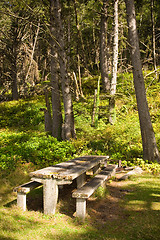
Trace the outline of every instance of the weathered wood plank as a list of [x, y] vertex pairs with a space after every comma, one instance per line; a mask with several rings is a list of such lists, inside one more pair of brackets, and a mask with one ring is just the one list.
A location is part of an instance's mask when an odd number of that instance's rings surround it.
[[73, 192], [72, 197], [75, 198], [89, 198], [100, 185], [105, 181], [112, 175], [112, 171], [114, 171], [114, 167], [113, 166], [109, 166], [106, 168], [98, 174], [83, 186], [75, 191]]
[[118, 165], [109, 165], [104, 169], [92, 179], [80, 188], [73, 192], [72, 195], [73, 198], [76, 198], [76, 217], [78, 217], [82, 220], [86, 219], [85, 218], [86, 212], [86, 202], [88, 198], [92, 195], [97, 188], [101, 185], [111, 176], [115, 173], [117, 166]]
[[42, 185], [43, 184], [35, 181], [30, 181], [30, 182], [23, 184], [13, 189], [14, 193], [15, 192], [21, 193], [19, 192], [23, 193], [27, 193], [31, 191], [33, 189], [38, 187]]
[[34, 172], [31, 172], [30, 175], [32, 177], [44, 179], [49, 178], [70, 180], [73, 180], [87, 171], [87, 170], [92, 168], [100, 163], [105, 161], [106, 159], [107, 161], [108, 156], [83, 156], [85, 157], [81, 157], [73, 159], [72, 160], [61, 163], [58, 164], [53, 166], [41, 169]]
[[35, 181], [31, 181], [29, 182], [24, 184], [17, 187], [12, 190], [15, 192], [17, 192], [17, 206], [21, 208], [24, 211], [26, 211], [26, 194], [30, 192], [33, 189], [38, 187], [42, 185], [43, 184]]

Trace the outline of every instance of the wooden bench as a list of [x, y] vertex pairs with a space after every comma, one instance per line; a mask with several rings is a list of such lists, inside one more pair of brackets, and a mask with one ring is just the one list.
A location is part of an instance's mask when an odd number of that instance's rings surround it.
[[86, 200], [93, 194], [96, 189], [100, 186], [107, 180], [112, 176], [114, 176], [116, 171], [117, 165], [108, 165], [107, 167], [103, 169], [100, 173], [96, 175], [88, 182], [81, 187], [76, 190], [72, 193], [72, 197], [75, 198], [76, 198], [76, 217], [77, 217], [83, 220], [85, 219], [86, 211]]
[[14, 190], [12, 191], [17, 192], [17, 206], [21, 208], [24, 211], [26, 211], [26, 198], [27, 192], [28, 194], [31, 190], [36, 188], [42, 185], [43, 184], [35, 181], [31, 181], [27, 183], [26, 183], [15, 188], [14, 189]]

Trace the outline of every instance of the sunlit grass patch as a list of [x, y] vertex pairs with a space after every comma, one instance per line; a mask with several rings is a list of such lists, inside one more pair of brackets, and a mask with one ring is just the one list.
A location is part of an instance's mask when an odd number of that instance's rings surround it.
[[159, 211], [160, 213], [160, 202], [152, 202], [151, 206], [151, 210]]
[[135, 211], [144, 210], [146, 210], [145, 201], [141, 200], [132, 200], [128, 202], [128, 209], [130, 209], [134, 210], [135, 208]]
[[131, 233], [131, 238], [129, 239], [135, 239], [137, 235], [138, 240], [139, 239], [156, 239], [158, 240], [159, 238], [158, 234], [159, 230], [158, 222], [160, 221], [160, 206], [159, 197], [158, 197], [160, 193], [160, 181], [159, 177], [155, 177], [149, 174], [145, 174], [140, 177], [134, 177], [130, 178], [131, 184], [128, 185], [128, 189], [132, 189], [132, 191], [126, 194], [124, 203], [122, 204], [125, 209], [129, 214], [128, 223], [128, 229]]

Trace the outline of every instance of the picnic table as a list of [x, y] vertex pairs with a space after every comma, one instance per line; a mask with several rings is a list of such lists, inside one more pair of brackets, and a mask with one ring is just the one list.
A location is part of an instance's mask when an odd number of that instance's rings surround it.
[[49, 167], [43, 168], [41, 169], [30, 173], [31, 180], [37, 182], [41, 184], [43, 184], [43, 203], [44, 213], [47, 214], [53, 214], [55, 213], [58, 196], [58, 185], [71, 184], [75, 178], [77, 182], [77, 188], [80, 188], [85, 182], [85, 180], [86, 172], [91, 169], [95, 172], [99, 169], [100, 165], [101, 164], [105, 162], [108, 158], [108, 156], [82, 156], [84, 157], [80, 157], [64, 162]]

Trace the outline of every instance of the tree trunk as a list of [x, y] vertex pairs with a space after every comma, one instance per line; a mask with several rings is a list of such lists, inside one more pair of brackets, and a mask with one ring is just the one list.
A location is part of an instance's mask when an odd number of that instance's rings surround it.
[[134, 0], [125, 0], [127, 12], [127, 18], [129, 33], [129, 40], [131, 48], [131, 59], [133, 68], [133, 72], [134, 84], [137, 102], [140, 124], [142, 140], [143, 148], [143, 156], [144, 160], [154, 161], [155, 160], [160, 161], [160, 155], [158, 150], [152, 125], [148, 107], [145, 88], [141, 62], [140, 58], [140, 54], [139, 43], [136, 25], [136, 18], [135, 11]]
[[77, 78], [75, 72], [73, 72], [73, 80], [74, 84], [75, 88], [74, 86], [75, 97], [78, 102], [79, 100], [80, 92], [78, 83]]
[[69, 77], [67, 73], [67, 63], [66, 59], [67, 59], [65, 51], [64, 40], [63, 29], [62, 24], [61, 13], [61, 9], [59, 0], [54, 0], [54, 1], [56, 5], [55, 11], [56, 10], [55, 14], [56, 22], [56, 26], [58, 37], [57, 36], [58, 46], [58, 52], [60, 68], [61, 82], [62, 87], [62, 91], [64, 107], [65, 116], [64, 123], [64, 129], [63, 127], [64, 133], [63, 132], [64, 139], [68, 140], [75, 137], [74, 119], [72, 103], [72, 99], [70, 89], [70, 84]]
[[28, 70], [25, 78], [25, 82], [27, 82], [29, 75], [32, 65], [33, 59], [34, 54], [37, 41], [40, 27], [40, 22], [39, 20], [37, 30], [35, 36], [35, 38], [32, 51], [30, 62]]
[[156, 71], [157, 70], [156, 61], [156, 53], [155, 46], [156, 42], [155, 33], [155, 27], [154, 12], [154, 0], [151, 0], [151, 13], [152, 27], [152, 42], [153, 54], [153, 58], [154, 70]]
[[59, 86], [59, 82], [58, 77], [59, 79], [58, 72], [59, 68], [58, 67], [58, 59], [57, 48], [56, 44], [55, 39], [56, 38], [58, 37], [56, 25], [56, 14], [57, 10], [56, 1], [52, 0], [51, 1], [50, 11], [51, 15], [50, 19], [51, 21], [51, 29], [50, 27], [51, 33], [51, 37], [50, 41], [51, 45], [51, 80], [52, 96], [51, 94], [52, 102], [52, 135], [59, 140], [61, 139], [62, 135], [62, 122], [61, 103]]
[[108, 58], [107, 43], [107, 16], [108, 18], [107, 11], [107, 0], [103, 0], [103, 6], [101, 18], [101, 28], [100, 45], [100, 63], [101, 75], [103, 87], [104, 92], [106, 92], [110, 90], [110, 83], [108, 75], [108, 61], [107, 56]]
[[79, 54], [77, 54], [78, 66], [78, 73], [79, 85], [80, 95], [83, 99], [84, 97], [82, 88], [82, 84], [81, 73], [81, 69], [80, 62], [80, 58]]
[[[11, 72], [12, 80], [12, 85], [11, 83], [12, 89], [12, 99], [14, 100], [18, 100], [19, 96], [18, 94], [17, 79], [17, 62], [16, 64], [17, 60], [17, 58], [18, 57], [14, 56], [15, 62], [12, 62], [12, 71], [11, 69], [12, 73]], [[15, 48], [14, 51], [16, 51]]]
[[11, 28], [12, 40], [12, 45], [11, 49], [12, 53], [11, 60], [11, 70], [12, 84], [11, 82], [12, 90], [12, 99], [14, 100], [18, 100], [19, 96], [18, 94], [17, 79], [17, 64], [18, 48], [19, 44], [18, 39], [18, 21], [17, 19], [13, 19], [12, 22]]
[[109, 118], [109, 122], [112, 124], [114, 124], [116, 120], [115, 100], [116, 89], [117, 81], [117, 75], [118, 57], [118, 0], [115, 0], [114, 3], [114, 36], [113, 51], [113, 55], [112, 74], [111, 85], [110, 94], [111, 96], [109, 104], [109, 114], [110, 112]]
[[51, 112], [49, 98], [48, 91], [46, 87], [45, 91], [45, 95], [46, 109], [45, 108], [41, 110], [44, 110], [45, 122], [45, 131], [49, 133], [52, 133], [52, 121]]
[[77, 57], [79, 54], [79, 42], [82, 50], [82, 55], [84, 64], [84, 68], [88, 71], [88, 67], [87, 60], [85, 52], [85, 47], [82, 35], [82, 32], [81, 32], [78, 20], [77, 5], [75, 0], [73, 0], [75, 15], [76, 24], [77, 32], [78, 39], [77, 46]]

